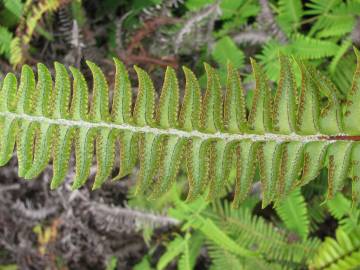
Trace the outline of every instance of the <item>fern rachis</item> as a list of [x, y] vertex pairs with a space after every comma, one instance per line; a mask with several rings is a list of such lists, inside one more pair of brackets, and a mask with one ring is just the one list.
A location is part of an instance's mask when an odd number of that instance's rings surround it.
[[[355, 73], [352, 87], [345, 105], [340, 104], [340, 98], [331, 83], [309, 65], [299, 62], [303, 78], [299, 96], [288, 57], [280, 56], [281, 74], [275, 97], [269, 87], [262, 67], [252, 60], [256, 84], [252, 108], [246, 118], [245, 99], [237, 72], [229, 65], [225, 99], [223, 96], [218, 76], [212, 67], [205, 65], [208, 80], [207, 89], [203, 98], [195, 75], [184, 67], [186, 80], [184, 101], [180, 109], [179, 102], [179, 88], [175, 72], [171, 67], [167, 69], [159, 103], [155, 112], [154, 86], [148, 74], [142, 69], [135, 67], [139, 80], [139, 92], [132, 112], [131, 87], [127, 72], [120, 61], [115, 60], [116, 72], [113, 104], [111, 114], [108, 107], [108, 87], [104, 74], [95, 64], [88, 62], [93, 76], [93, 95], [90, 109], [88, 103], [88, 86], [82, 74], [75, 68], [70, 68], [73, 77], [72, 86], [66, 68], [55, 62], [55, 84], [53, 89], [51, 74], [44, 65], [39, 64], [37, 82], [31, 68], [23, 66], [19, 88], [15, 76], [10, 73], [5, 77], [0, 95], [0, 120], [1, 126], [0, 149], [0, 165], [5, 165], [9, 160], [16, 144], [19, 163], [19, 176], [26, 178], [35, 178], [53, 158], [54, 173], [51, 185], [54, 189], [62, 182], [67, 173], [72, 144], [75, 143], [76, 173], [73, 188], [79, 188], [86, 182], [94, 154], [93, 143], [98, 165], [94, 188], [98, 188], [110, 176], [115, 160], [115, 143], [120, 140], [120, 171], [117, 179], [129, 174], [139, 158], [140, 166], [137, 191], [156, 196], [167, 191], [176, 177], [183, 157], [186, 161], [186, 166], [189, 179], [189, 199], [194, 198], [209, 188], [208, 198], [214, 198], [222, 191], [233, 167], [237, 170], [234, 204], [240, 203], [246, 196], [258, 165], [264, 195], [263, 205], [282, 198], [296, 187], [303, 185], [315, 178], [323, 166], [329, 167], [329, 185], [328, 198], [343, 187], [345, 178], [351, 176], [356, 181], [360, 172], [359, 148], [360, 122], [358, 107], [360, 103], [359, 81], [360, 63]], [[320, 96], [327, 96], [328, 104], [323, 109], [320, 104]], [[358, 191], [354, 183], [354, 198]]]

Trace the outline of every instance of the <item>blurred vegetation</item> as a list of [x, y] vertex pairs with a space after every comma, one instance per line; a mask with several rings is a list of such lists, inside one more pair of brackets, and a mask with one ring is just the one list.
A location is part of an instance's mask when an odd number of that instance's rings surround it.
[[[271, 83], [276, 86], [279, 76], [279, 68], [277, 57], [279, 52], [310, 62], [330, 78], [341, 93], [346, 94], [350, 87], [357, 61], [351, 47], [360, 47], [360, 0], [313, 0], [309, 1], [293, 0], [130, 0], [119, 1], [105, 0], [0, 0], [0, 76], [11, 70], [17, 70], [24, 63], [34, 66], [38, 62], [50, 63], [58, 61], [84, 69], [84, 59], [91, 59], [103, 67], [109, 78], [113, 75], [111, 57], [116, 56], [129, 66], [134, 64], [142, 66], [151, 72], [159, 90], [165, 66], [170, 65], [178, 69], [183, 64], [195, 70], [204, 86], [203, 62], [208, 62], [217, 67], [224, 84], [226, 66], [229, 61], [242, 73], [244, 85], [250, 99], [255, 80], [250, 74], [250, 57], [255, 58], [262, 64]], [[163, 213], [180, 223], [169, 232], [158, 232], [145, 221], [135, 221], [144, 240], [147, 251], [141, 259], [129, 264], [130, 269], [295, 269], [360, 269], [360, 211], [358, 205], [353, 205], [350, 199], [350, 187], [344, 186], [344, 195], [338, 194], [332, 201], [325, 201], [325, 186], [327, 174], [324, 170], [318, 178], [305, 187], [294, 192], [280, 204], [261, 209], [260, 187], [255, 182], [250, 198], [245, 201], [239, 209], [229, 207], [230, 188], [220, 201], [209, 203], [201, 198], [193, 203], [184, 203], [185, 182], [181, 174], [175, 188], [154, 202], [134, 195], [131, 186], [122, 205], [149, 213]], [[49, 226], [39, 224], [32, 229], [40, 256], [48, 256], [48, 246], [56, 239], [57, 231], [52, 222]], [[107, 253], [106, 269], [119, 269], [117, 256]], [[0, 266], [0, 270], [17, 269], [16, 260]], [[59, 258], [55, 258], [57, 269], [66, 269], [66, 263]], [[294, 65], [296, 79], [300, 81], [300, 70]], [[0, 260], [3, 254], [0, 241]]]

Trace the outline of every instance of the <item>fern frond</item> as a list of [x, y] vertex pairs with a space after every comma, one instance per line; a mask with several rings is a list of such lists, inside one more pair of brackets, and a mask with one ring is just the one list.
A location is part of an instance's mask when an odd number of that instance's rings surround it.
[[280, 45], [277, 41], [271, 40], [265, 44], [262, 48], [262, 52], [257, 57], [257, 58], [262, 65], [264, 70], [266, 74], [270, 80], [274, 81], [278, 80], [280, 72], [280, 67], [277, 60], [278, 58], [278, 51], [283, 52], [284, 49], [281, 44]]
[[210, 258], [212, 263], [210, 267], [211, 270], [221, 270], [225, 269], [234, 270], [241, 270], [252, 269], [265, 270], [269, 269], [276, 270], [285, 269], [281, 265], [273, 262], [271, 263], [266, 261], [259, 257], [255, 258], [242, 258], [231, 253], [214, 245], [209, 245], [208, 249]]
[[197, 229], [210, 241], [221, 248], [239, 256], [244, 257], [256, 257], [257, 253], [247, 248], [233, 240], [234, 238], [228, 235], [222, 226], [221, 227], [214, 221], [210, 218], [202, 215], [208, 204], [204, 199], [200, 197], [200, 198], [191, 203], [186, 203], [177, 198], [176, 197], [175, 202], [176, 208], [170, 209], [169, 214], [174, 217], [180, 220], [186, 221], [182, 229], [186, 229], [191, 228]]
[[339, 220], [349, 213], [349, 211], [351, 208], [351, 202], [347, 199], [341, 194], [339, 192], [333, 199], [333, 200], [328, 201], [327, 204], [329, 210], [332, 216]]
[[19, 19], [21, 18], [23, 7], [23, 2], [22, 4], [21, 0], [3, 0], [4, 5], [7, 10], [8, 10], [15, 16]]
[[356, 66], [356, 56], [355, 58], [353, 54], [347, 54], [341, 58], [337, 64], [333, 74], [331, 76], [333, 81], [341, 92], [346, 95], [351, 88], [351, 87], [353, 76]]
[[9, 59], [10, 63], [20, 63], [23, 59], [23, 52], [21, 46], [21, 41], [19, 37], [16, 37], [12, 39], [10, 43], [10, 55]]
[[285, 31], [287, 33], [296, 32], [297, 28], [299, 27], [301, 18], [303, 14], [302, 6], [302, 2], [299, 0], [281, 0], [278, 2], [279, 8], [279, 14], [278, 18], [277, 18], [281, 26]]
[[8, 59], [10, 56], [11, 48], [12, 34], [7, 28], [0, 26], [0, 54], [4, 54]]
[[[61, 63], [55, 63], [55, 83], [53, 88], [51, 74], [44, 65], [39, 63], [37, 81], [31, 68], [23, 65], [19, 87], [14, 74], [9, 73], [4, 80], [0, 96], [0, 165], [5, 165], [11, 157], [16, 144], [19, 166], [19, 176], [29, 179], [37, 176], [52, 159], [54, 171], [51, 187], [55, 188], [61, 184], [67, 174], [72, 147], [75, 143], [76, 173], [72, 188], [80, 188], [88, 179], [93, 156], [96, 156], [98, 167], [93, 188], [99, 188], [109, 177], [115, 165], [115, 144], [120, 141], [120, 171], [117, 179], [130, 173], [139, 159], [140, 165], [136, 192], [156, 197], [167, 191], [175, 180], [181, 163], [185, 158], [189, 184], [189, 201], [206, 192], [209, 200], [220, 196], [227, 182], [232, 168], [237, 169], [234, 205], [238, 204], [247, 196], [257, 165], [259, 168], [263, 193], [263, 206], [284, 197], [297, 187], [305, 184], [314, 179], [323, 167], [328, 167], [328, 199], [341, 190], [348, 175], [357, 180], [360, 169], [359, 147], [355, 147], [358, 143], [360, 131], [360, 89], [360, 60], [353, 79], [353, 85], [346, 98], [347, 102], [344, 106], [336, 89], [331, 82], [309, 65], [299, 60], [302, 79], [300, 94], [298, 92], [291, 61], [288, 57], [280, 55], [280, 79], [274, 96], [262, 68], [254, 59], [252, 63], [256, 83], [251, 110], [247, 118], [245, 107], [245, 99], [237, 72], [229, 65], [225, 99], [216, 69], [206, 65], [207, 83], [206, 93], [202, 95], [197, 79], [191, 71], [185, 68], [186, 85], [183, 105], [179, 105], [179, 88], [174, 69], [169, 68], [166, 72], [159, 104], [155, 103], [155, 88], [149, 75], [139, 67], [135, 67], [139, 81], [139, 89], [133, 112], [130, 81], [122, 63], [116, 59], [116, 79], [112, 110], [108, 109], [109, 89], [108, 84], [100, 68], [93, 63], [87, 62], [93, 77], [93, 88], [92, 103], [88, 105], [88, 86], [81, 72], [71, 67], [72, 81], [67, 70]], [[328, 101], [324, 108], [320, 100], [325, 95]], [[358, 61], [360, 56], [356, 50]]]
[[210, 269], [214, 270], [229, 269], [233, 270], [238, 269], [244, 269], [243, 264], [240, 258], [234, 254], [226, 250], [222, 249], [215, 245], [209, 245], [209, 255], [211, 259], [212, 264]]
[[189, 270], [194, 269], [197, 257], [202, 246], [204, 240], [202, 235], [198, 233], [191, 234], [187, 231], [184, 237], [177, 235], [174, 240], [167, 244], [167, 248], [165, 253], [161, 256], [157, 264], [157, 268], [156, 269], [160, 270], [165, 269], [167, 265], [177, 257], [179, 257], [178, 264], [178, 270]]
[[219, 216], [217, 222], [230, 237], [235, 239], [236, 242], [243, 247], [253, 249], [263, 256], [268, 261], [288, 262], [299, 263], [303, 262], [310, 258], [320, 243], [317, 239], [309, 239], [302, 241], [296, 241], [290, 242], [287, 238], [286, 233], [278, 230], [262, 218], [257, 216], [253, 216], [249, 210], [245, 208], [236, 209], [232, 208], [225, 204], [224, 207], [225, 216]]
[[334, 73], [338, 64], [341, 59], [351, 46], [352, 45], [352, 41], [350, 40], [344, 40], [341, 45], [338, 51], [334, 57], [333, 58], [330, 64], [329, 69], [329, 70], [331, 74], [335, 74]]
[[348, 234], [339, 228], [336, 232], [336, 240], [332, 238], [327, 237], [319, 248], [315, 256], [309, 263], [310, 269], [337, 269], [341, 270], [350, 269], [356, 269], [360, 264], [360, 233], [359, 228], [357, 228]]
[[302, 239], [306, 239], [309, 232], [309, 223], [310, 223], [307, 209], [305, 200], [301, 193], [301, 189], [297, 189], [290, 193], [286, 199], [280, 202], [276, 209], [277, 212], [287, 228], [296, 232]]
[[166, 252], [162, 255], [157, 264], [157, 269], [160, 270], [165, 269], [167, 265], [183, 252], [183, 250], [186, 244], [187, 239], [180, 236], [176, 236], [174, 240], [173, 240], [167, 244]]
[[345, 198], [345, 196], [340, 193], [338, 193], [334, 198], [334, 199], [327, 202], [327, 204], [329, 211], [333, 217], [335, 217], [338, 221], [340, 228], [346, 232], [346, 233], [350, 233], [353, 230], [359, 226], [360, 215], [360, 211], [356, 208], [351, 206], [351, 202], [349, 199]]
[[355, 24], [355, 19], [356, 15], [360, 13], [360, 4], [355, 1], [348, 1], [344, 4], [343, 1], [336, 0], [334, 1], [320, 0], [313, 0], [306, 4], [309, 9], [305, 11], [305, 14], [310, 15], [314, 15], [318, 16], [317, 20], [312, 26], [309, 35], [312, 36], [316, 33], [316, 37], [323, 37], [340, 36], [345, 34], [351, 32]]
[[299, 58], [304, 59], [317, 59], [331, 56], [335, 55], [338, 51], [339, 47], [336, 43], [329, 41], [322, 40], [309, 37], [298, 34], [293, 39], [291, 43], [287, 48], [289, 54], [292, 54]]
[[239, 270], [254, 269], [263, 270], [272, 269], [276, 270], [285, 269], [281, 265], [273, 262], [268, 262], [263, 259], [259, 257], [253, 258], [251, 257], [247, 258], [239, 257], [234, 254], [213, 244], [209, 244], [208, 249], [209, 255], [211, 259], [211, 263], [210, 270], [221, 270], [225, 269], [230, 270]]
[[[199, 254], [204, 241], [203, 236], [199, 233], [194, 233], [189, 237], [188, 237], [184, 248], [182, 256], [180, 256], [178, 264], [178, 269], [181, 270], [193, 270], [196, 263], [196, 260]], [[186, 234], [185, 237], [186, 239]]]
[[[23, 63], [24, 59], [24, 54], [23, 50], [30, 42], [38, 22], [46, 12], [51, 12], [56, 10], [62, 3], [60, 0], [56, 0], [42, 1], [35, 4], [30, 1], [23, 7], [21, 3], [15, 4], [19, 1], [9, 1], [5, 1], [11, 3], [10, 7], [12, 12], [15, 12], [15, 16], [24, 17], [20, 24], [19, 24], [17, 32], [23, 31], [23, 33], [17, 36], [13, 41], [11, 45], [12, 50], [11, 51], [10, 63], [15, 67]], [[26, 10], [26, 14], [22, 15], [22, 9]], [[12, 55], [14, 52], [14, 56]]]

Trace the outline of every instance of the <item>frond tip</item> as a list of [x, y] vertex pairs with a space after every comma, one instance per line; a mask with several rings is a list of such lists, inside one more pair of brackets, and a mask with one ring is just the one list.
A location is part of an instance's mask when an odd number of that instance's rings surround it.
[[[105, 76], [99, 67], [91, 62], [87, 62], [93, 77], [92, 103], [88, 103], [88, 85], [81, 72], [70, 66], [71, 80], [67, 70], [61, 63], [55, 63], [55, 83], [53, 88], [51, 73], [44, 65], [38, 64], [37, 80], [30, 66], [23, 66], [19, 86], [15, 74], [9, 73], [3, 81], [0, 93], [0, 166], [5, 165], [9, 161], [16, 146], [19, 163], [19, 175], [27, 180], [40, 174], [52, 159], [54, 170], [51, 187], [55, 188], [61, 184], [67, 174], [69, 158], [75, 144], [76, 172], [73, 187], [78, 189], [87, 181], [94, 154], [97, 160], [98, 168], [93, 187], [98, 188], [109, 178], [115, 165], [116, 143], [120, 144], [120, 171], [116, 179], [129, 175], [139, 159], [140, 166], [137, 191], [155, 197], [167, 191], [175, 180], [184, 159], [190, 184], [188, 199], [193, 199], [206, 191], [210, 200], [220, 195], [230, 176], [230, 171], [234, 169], [236, 173], [234, 206], [238, 205], [247, 195], [258, 166], [263, 190], [263, 206], [283, 198], [297, 187], [305, 184], [314, 179], [323, 167], [329, 167], [328, 199], [343, 187], [345, 179], [350, 175], [356, 183], [360, 173], [359, 160], [360, 118], [358, 112], [360, 104], [360, 61], [357, 67], [349, 94], [344, 103], [330, 81], [308, 64], [298, 61], [302, 74], [301, 92], [297, 90], [290, 58], [280, 54], [281, 74], [277, 91], [273, 94], [261, 66], [252, 60], [256, 85], [252, 104], [248, 116], [240, 79], [236, 70], [229, 64], [225, 96], [216, 70], [206, 64], [207, 88], [203, 96], [196, 77], [189, 69], [184, 68], [186, 82], [183, 103], [179, 104], [179, 87], [175, 70], [167, 68], [158, 107], [155, 102], [155, 88], [149, 75], [139, 67], [135, 67], [139, 84], [139, 90], [133, 111], [131, 85], [127, 71], [121, 62], [115, 58], [116, 73], [112, 107], [109, 111], [109, 88]], [[357, 200], [359, 185], [354, 184], [353, 198]], [[329, 103], [323, 108], [320, 100], [325, 97]]]

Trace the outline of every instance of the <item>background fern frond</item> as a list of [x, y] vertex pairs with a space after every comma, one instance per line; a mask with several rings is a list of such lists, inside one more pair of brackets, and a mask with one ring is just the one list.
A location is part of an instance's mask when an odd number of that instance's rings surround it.
[[314, 258], [310, 260], [309, 265], [310, 269], [356, 269], [360, 264], [360, 233], [358, 227], [348, 234], [343, 231], [344, 230], [338, 229], [336, 232], [336, 239], [328, 237], [325, 240], [319, 248]]
[[359, 13], [360, 7], [359, 3], [354, 1], [343, 3], [343, 1], [337, 1], [313, 0], [305, 5], [309, 8], [304, 14], [311, 15], [315, 15], [319, 16], [316, 21], [313, 25], [309, 33], [310, 37], [316, 33], [316, 37], [322, 37], [339, 36], [351, 32], [355, 24], [355, 15]]
[[209, 252], [209, 255], [212, 261], [211, 269], [214, 270], [229, 269], [233, 270], [238, 269], [244, 269], [240, 258], [239, 258], [234, 254], [226, 250], [222, 249], [215, 245], [210, 244], [208, 248]]
[[339, 50], [339, 46], [335, 43], [330, 41], [325, 41], [301, 35], [296, 35], [293, 39], [293, 41], [289, 44], [287, 48], [287, 52], [296, 56], [302, 59], [315, 59], [332, 56], [336, 54]]
[[9, 11], [15, 16], [19, 19], [21, 18], [23, 9], [23, 4], [21, 0], [3, 0], [4, 5], [7, 10]]
[[301, 189], [297, 189], [290, 193], [287, 198], [280, 202], [276, 208], [278, 214], [288, 229], [293, 231], [297, 233], [302, 239], [306, 239], [308, 235], [309, 231], [309, 223], [310, 223], [308, 214], [307, 207], [305, 200], [301, 193]]
[[0, 26], [0, 54], [4, 54], [7, 58], [10, 57], [11, 49], [11, 43], [13, 35], [12, 34], [7, 28]]
[[339, 222], [340, 228], [346, 232], [346, 233], [350, 233], [352, 231], [357, 228], [360, 220], [360, 211], [356, 207], [352, 207], [352, 204], [350, 200], [346, 198], [343, 194], [339, 193], [331, 200], [327, 202], [328, 209], [332, 216], [338, 220]]
[[243, 209], [241, 208], [237, 210], [229, 208], [225, 217], [220, 217], [219, 223], [225, 230], [230, 235], [236, 239], [239, 244], [249, 248], [256, 247], [256, 250], [262, 254], [266, 259], [271, 260], [300, 262], [302, 261], [312, 254], [319, 244], [318, 239], [310, 239], [303, 242], [299, 242], [289, 243], [285, 232], [278, 231], [264, 220], [260, 217], [252, 216], [248, 209]]
[[288, 34], [292, 32], [297, 32], [298, 27], [299, 29], [301, 19], [303, 15], [302, 2], [299, 0], [280, 0], [278, 3], [278, 13], [279, 13], [278, 17], [278, 21], [280, 25], [284, 30], [284, 31]]
[[200, 251], [204, 239], [202, 235], [198, 233], [191, 234], [190, 232], [186, 232], [184, 237], [178, 235], [170, 242], [167, 245], [165, 253], [161, 256], [157, 264], [156, 269], [161, 270], [166, 269], [167, 265], [171, 262], [176, 258], [178, 258], [178, 270], [189, 270], [194, 269], [197, 257]]
[[340, 91], [345, 94], [350, 90], [351, 86], [354, 72], [356, 64], [356, 60], [354, 56], [355, 55], [349, 54], [348, 55], [344, 55], [339, 61], [337, 64], [337, 67], [332, 75], [332, 79]]

